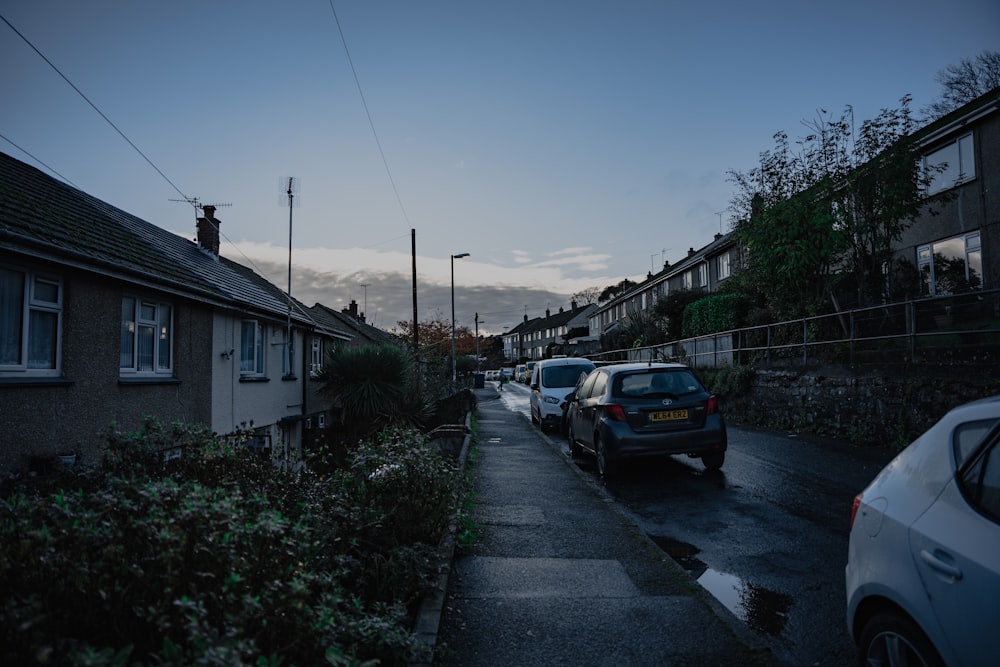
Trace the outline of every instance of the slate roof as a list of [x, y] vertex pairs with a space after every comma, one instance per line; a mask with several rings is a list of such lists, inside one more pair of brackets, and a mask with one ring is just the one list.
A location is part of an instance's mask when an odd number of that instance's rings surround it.
[[400, 342], [398, 338], [382, 330], [360, 321], [345, 313], [337, 311], [317, 302], [308, 310], [310, 315], [319, 326], [330, 332], [335, 336], [351, 338], [360, 337], [369, 343], [378, 344], [389, 342], [396, 344]]
[[[167, 231], [53, 178], [0, 151], [0, 249], [93, 271], [139, 285], [145, 285], [209, 303], [274, 317], [288, 317], [288, 303], [285, 292], [249, 268], [200, 248], [195, 242]], [[314, 325], [301, 304], [293, 300], [292, 319], [299, 324]]]

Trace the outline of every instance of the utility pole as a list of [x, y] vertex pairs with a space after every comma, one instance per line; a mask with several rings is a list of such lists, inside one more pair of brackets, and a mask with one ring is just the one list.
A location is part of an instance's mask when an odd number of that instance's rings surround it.
[[293, 375], [294, 349], [291, 328], [292, 298], [292, 238], [293, 222], [292, 213], [295, 203], [295, 197], [299, 189], [299, 181], [294, 177], [282, 177], [279, 181], [279, 191], [286, 195], [289, 212], [289, 221], [288, 264], [287, 279], [288, 283], [287, 292], [288, 303], [286, 333], [287, 375]]

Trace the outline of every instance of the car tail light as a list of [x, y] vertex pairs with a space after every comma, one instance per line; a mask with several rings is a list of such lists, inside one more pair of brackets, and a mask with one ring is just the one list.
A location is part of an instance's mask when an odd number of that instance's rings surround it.
[[605, 411], [608, 418], [615, 421], [627, 421], [625, 412], [622, 406], [617, 404], [607, 404], [605, 407]]
[[852, 528], [856, 517], [857, 512], [861, 503], [862, 494], [858, 494], [854, 499], [851, 512], [850, 524], [850, 528]]
[[718, 410], [718, 399], [715, 395], [711, 395], [708, 399], [707, 404], [707, 415], [715, 414]]

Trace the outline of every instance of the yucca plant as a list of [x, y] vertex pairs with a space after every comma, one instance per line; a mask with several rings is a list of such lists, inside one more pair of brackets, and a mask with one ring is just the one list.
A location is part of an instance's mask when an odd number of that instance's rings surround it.
[[393, 344], [354, 347], [340, 346], [330, 352], [316, 379], [321, 393], [330, 399], [340, 411], [342, 424], [351, 435], [373, 433], [388, 425], [412, 425], [418, 422], [422, 414], [423, 406], [417, 393], [411, 390], [411, 373], [413, 365], [407, 352]]

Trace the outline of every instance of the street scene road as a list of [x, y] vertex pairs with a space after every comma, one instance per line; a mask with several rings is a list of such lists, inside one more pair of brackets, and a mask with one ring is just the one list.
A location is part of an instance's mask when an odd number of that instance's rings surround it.
[[[730, 424], [728, 457], [721, 471], [707, 473], [699, 460], [675, 457], [661, 463], [626, 466], [604, 487], [641, 529], [771, 648], [775, 656], [786, 663], [834, 667], [854, 662], [856, 652], [846, 632], [844, 578], [852, 500], [893, 456], [889, 450], [861, 449], [847, 444], [788, 434], [746, 429]], [[500, 398], [509, 409], [529, 418], [528, 387], [513, 383], [505, 385]], [[548, 435], [569, 458], [569, 448], [561, 434], [549, 431]], [[583, 457], [573, 463], [596, 477], [594, 462]]]

